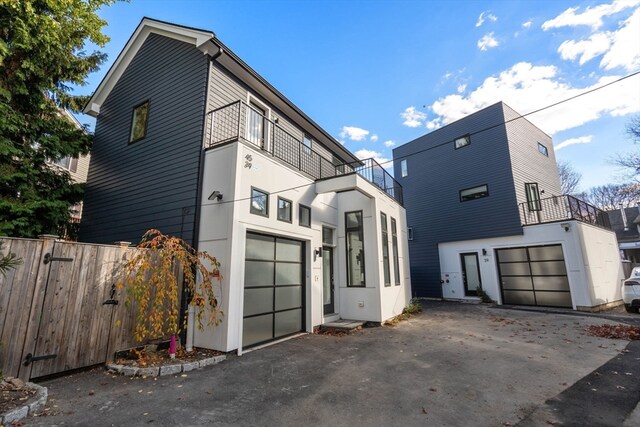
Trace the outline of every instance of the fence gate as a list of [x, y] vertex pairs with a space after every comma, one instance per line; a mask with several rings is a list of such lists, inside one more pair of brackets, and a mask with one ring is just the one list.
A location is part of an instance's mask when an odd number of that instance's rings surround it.
[[0, 276], [0, 318], [3, 322], [0, 328], [0, 365], [5, 376], [18, 376], [23, 379], [30, 379], [105, 362], [117, 347], [121, 347], [131, 342], [131, 335], [128, 331], [133, 323], [129, 311], [124, 309], [123, 298], [115, 288], [117, 274], [128, 252], [126, 247], [57, 241], [52, 239], [31, 240], [27, 239], [3, 239], [5, 245], [3, 252], [12, 252], [22, 259], [22, 264], [4, 277]]

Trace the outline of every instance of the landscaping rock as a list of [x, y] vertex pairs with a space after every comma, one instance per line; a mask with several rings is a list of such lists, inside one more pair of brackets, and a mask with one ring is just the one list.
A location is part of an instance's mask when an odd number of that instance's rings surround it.
[[44, 408], [47, 402], [48, 396], [48, 389], [34, 383], [29, 382], [26, 386], [37, 389], [36, 400], [28, 404], [28, 412], [30, 416], [37, 412]]
[[159, 374], [159, 367], [148, 367], [144, 368], [139, 368], [138, 371], [137, 375], [142, 376], [158, 376]]
[[182, 370], [182, 365], [165, 365], [167, 366], [162, 366], [160, 369], [160, 375], [168, 375], [177, 374], [181, 372]]
[[9, 425], [13, 423], [17, 422], [27, 417], [29, 409], [28, 406], [21, 406], [23, 407], [16, 408], [10, 411], [6, 412], [2, 418], [1, 425]]
[[127, 366], [123, 366], [121, 373], [126, 376], [134, 376], [138, 374], [139, 368], [135, 367]]
[[188, 372], [199, 368], [200, 366], [198, 361], [194, 361], [194, 362], [182, 364], [182, 371], [184, 372]]

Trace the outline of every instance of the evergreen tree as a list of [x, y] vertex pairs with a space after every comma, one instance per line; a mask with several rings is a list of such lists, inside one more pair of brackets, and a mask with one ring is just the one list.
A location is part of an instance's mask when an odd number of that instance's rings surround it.
[[91, 135], [71, 122], [61, 114], [61, 109], [79, 110], [88, 98], [71, 95], [71, 85], [83, 85], [88, 74], [97, 69], [107, 56], [97, 51], [86, 53], [87, 43], [103, 48], [108, 39], [100, 30], [107, 23], [97, 16], [96, 11], [104, 5], [111, 4], [115, 0], [0, 0], [0, 234], [21, 237], [34, 237], [43, 233], [57, 233], [69, 218], [69, 208], [82, 199], [83, 185], [72, 183], [68, 173], [50, 165], [50, 161], [68, 156], [75, 157], [89, 152], [91, 145]]

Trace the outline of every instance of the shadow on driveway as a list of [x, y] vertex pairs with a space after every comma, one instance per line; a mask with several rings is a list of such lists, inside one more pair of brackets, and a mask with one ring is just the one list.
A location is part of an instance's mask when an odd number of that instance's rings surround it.
[[394, 327], [368, 328], [346, 337], [306, 335], [237, 357], [233, 356], [221, 364], [176, 376], [144, 379], [115, 376], [98, 369], [42, 382], [49, 390], [49, 406], [57, 414], [25, 420], [31, 425], [197, 425], [319, 425], [336, 426], [395, 425], [500, 426], [514, 424], [532, 415], [536, 409], [623, 351], [628, 342], [587, 336], [585, 330], [588, 325], [608, 323], [604, 318], [509, 310], [480, 305], [428, 301], [422, 314]]

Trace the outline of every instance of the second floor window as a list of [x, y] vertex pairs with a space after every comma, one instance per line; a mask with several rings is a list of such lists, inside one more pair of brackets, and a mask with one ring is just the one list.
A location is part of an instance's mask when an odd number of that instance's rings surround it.
[[461, 202], [472, 200], [489, 196], [488, 188], [487, 184], [475, 187], [462, 190], [461, 189], [459, 193]]
[[147, 129], [149, 106], [149, 101], [146, 101], [134, 107], [133, 112], [132, 119], [129, 142], [135, 142], [145, 138]]
[[404, 159], [400, 161], [401, 173], [401, 177], [405, 177], [408, 176], [408, 170], [407, 161], [408, 160]]
[[302, 143], [302, 149], [303, 153], [307, 154], [311, 154], [312, 148], [312, 140], [308, 135], [304, 135]]
[[277, 219], [286, 222], [292, 222], [292, 202], [289, 200], [279, 197], [278, 196]]
[[268, 193], [252, 187], [251, 192], [251, 200], [250, 213], [263, 216], [268, 216]]
[[388, 233], [387, 218], [386, 214], [381, 212], [380, 215], [381, 228], [382, 250], [383, 260], [384, 282], [384, 286], [391, 286], [390, 272], [389, 253]]

